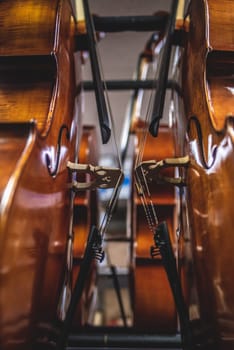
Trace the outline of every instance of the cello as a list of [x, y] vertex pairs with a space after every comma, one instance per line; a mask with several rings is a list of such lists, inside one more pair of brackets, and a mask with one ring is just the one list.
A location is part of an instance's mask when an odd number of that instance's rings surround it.
[[[94, 190], [92, 191], [81, 191], [74, 201], [74, 211], [73, 228], [74, 232], [73, 255], [72, 284], [76, 280], [79, 273], [80, 265], [84, 252], [90, 227], [93, 225], [97, 225], [98, 219], [98, 192]], [[97, 290], [96, 286], [97, 272], [97, 265], [96, 261], [93, 261], [87, 280], [82, 297], [77, 307], [76, 313], [74, 317], [72, 328], [76, 330], [92, 322], [94, 315], [94, 304], [96, 300], [96, 296]], [[97, 164], [98, 153], [96, 129], [92, 126], [84, 125], [79, 150], [79, 163], [84, 164]], [[86, 182], [87, 175], [83, 174], [79, 175], [79, 181]]]
[[210, 342], [211, 349], [233, 349], [234, 343], [234, 311], [233, 298], [234, 286], [230, 277], [234, 263], [232, 250], [233, 234], [232, 176], [233, 170], [233, 54], [234, 47], [233, 34], [233, 15], [234, 5], [232, 1], [207, 1], [191, 1], [188, 8], [187, 20], [189, 24], [186, 28], [187, 32], [184, 47], [184, 51], [180, 52], [178, 68], [180, 72], [183, 94], [182, 100], [175, 95], [174, 104], [180, 107], [175, 109], [174, 130], [176, 137], [180, 141], [177, 145], [177, 156], [188, 154], [190, 159], [190, 164], [186, 172], [186, 188], [180, 195], [180, 199], [183, 204], [182, 229], [189, 241], [190, 248], [184, 251], [190, 274], [187, 278], [190, 294], [189, 306], [191, 315], [202, 337], [205, 338], [204, 347], [208, 348]]
[[[137, 331], [161, 334], [177, 334], [177, 314], [173, 298], [167, 278], [160, 256], [153, 259], [150, 254], [150, 247], [153, 243], [151, 231], [145, 218], [144, 211], [144, 204], [138, 195], [136, 179], [133, 176], [132, 189], [132, 201], [131, 216], [132, 238], [134, 243], [131, 249], [131, 258], [132, 262], [131, 269], [132, 290], [131, 290], [133, 314], [133, 326]], [[158, 188], [152, 185], [150, 189], [152, 204], [157, 206], [157, 215], [159, 220], [168, 220], [170, 228], [170, 234], [175, 246], [176, 241], [174, 236], [176, 224], [175, 217], [176, 204], [175, 199], [174, 189], [169, 186], [161, 184]], [[142, 157], [142, 161], [147, 161], [155, 157], [158, 159], [174, 156], [174, 143], [173, 134], [167, 125], [163, 125], [160, 129], [160, 135], [156, 139], [150, 135], [147, 136]], [[141, 105], [142, 97], [139, 91], [133, 94], [132, 104], [130, 109], [132, 112], [132, 119], [131, 132], [133, 133], [135, 146], [135, 157], [134, 164], [138, 155], [141, 151], [142, 143], [145, 131], [143, 119], [139, 117], [141, 114]], [[154, 34], [148, 42], [143, 53], [139, 56], [138, 71], [137, 75], [139, 79], [145, 79], [147, 71], [155, 56], [154, 55], [158, 56], [163, 35]]]
[[[153, 243], [153, 232], [160, 222], [167, 221], [168, 229], [173, 251], [176, 256], [178, 251], [176, 232], [178, 227], [177, 206], [174, 188], [165, 181], [162, 181], [164, 177], [173, 179], [174, 173], [173, 167], [163, 170], [163, 175], [158, 185], [148, 177], [149, 170], [151, 166], [150, 159], [175, 158], [175, 142], [173, 133], [170, 127], [166, 124], [159, 127], [157, 138], [154, 138], [147, 130], [148, 125], [150, 130], [149, 116], [150, 106], [147, 113], [145, 122], [136, 123], [136, 151], [137, 157], [135, 161], [135, 175], [134, 179], [136, 188], [133, 188], [133, 215], [132, 213], [134, 245], [133, 252], [135, 263], [133, 270], [134, 289], [133, 302], [134, 323], [137, 329], [159, 333], [176, 334], [179, 330], [176, 307], [168, 278], [164, 268], [164, 264], [158, 252], [150, 256], [150, 247]], [[151, 56], [156, 56], [157, 66], [159, 73], [155, 97], [159, 91], [160, 98], [164, 100], [163, 92], [160, 90], [163, 83], [165, 89], [172, 86], [174, 82], [166, 82], [162, 82], [162, 76], [167, 79], [165, 67], [161, 67], [159, 63], [159, 56], [164, 55], [161, 61], [169, 66], [169, 58], [170, 53], [168, 47], [172, 42], [171, 30], [173, 33], [175, 24], [179, 29], [181, 25], [181, 13], [183, 10], [183, 2], [180, 2], [177, 9], [177, 2], [173, 2], [172, 7], [167, 26], [163, 28], [153, 45]], [[139, 114], [139, 107], [136, 101], [134, 110]], [[153, 92], [149, 102], [152, 106]], [[149, 46], [146, 51], [149, 59]], [[143, 164], [148, 164], [145, 168]]]
[[1, 72], [0, 85], [0, 166], [1, 172], [0, 195], [0, 324], [0, 348], [5, 349], [33, 349], [47, 347], [50, 337], [54, 337], [54, 331], [58, 317], [62, 310], [57, 310], [65, 274], [67, 248], [72, 231], [73, 209], [74, 196], [69, 187], [71, 175], [67, 169], [68, 160], [77, 161], [79, 143], [81, 134], [80, 103], [81, 80], [79, 54], [75, 65], [74, 59], [75, 45], [75, 19], [69, 0], [60, 0], [51, 2], [43, 0], [36, 2], [27, 0], [22, 3], [12, 0], [0, 2], [1, 23], [0, 42], [0, 68]]
[[[151, 231], [147, 224], [144, 214], [144, 207], [135, 190], [133, 196], [133, 227], [135, 247], [134, 256], [134, 294], [133, 301], [134, 326], [138, 330], [157, 333], [158, 334], [176, 334], [178, 330], [177, 327], [177, 314], [175, 305], [167, 277], [161, 259], [159, 255], [153, 259], [150, 255], [150, 247], [153, 243]], [[176, 224], [176, 204], [174, 191], [173, 187], [163, 184], [158, 187], [154, 186], [150, 189], [152, 202], [157, 208], [157, 216], [160, 221], [167, 220], [171, 238], [175, 247], [176, 240], [175, 236]], [[160, 133], [158, 138], [148, 137], [144, 150], [143, 159], [145, 161], [149, 160], [156, 156], [160, 159], [162, 155], [169, 157], [174, 157], [173, 134], [166, 124], [160, 127]], [[138, 131], [138, 139], [142, 138], [139, 134], [143, 131]]]
[[[172, 104], [173, 114], [173, 130], [175, 137], [175, 148], [176, 154], [175, 163], [181, 156], [190, 159], [183, 165], [178, 166], [178, 171], [185, 180], [185, 186], [178, 191], [180, 227], [179, 233], [181, 260], [185, 259], [184, 272], [184, 278], [188, 294], [187, 303], [194, 347], [198, 346], [203, 349], [233, 349], [233, 284], [230, 277], [233, 264], [232, 243], [233, 212], [231, 200], [232, 188], [231, 176], [233, 169], [233, 50], [233, 1], [224, 2], [208, 0], [206, 1], [190, 1], [184, 25], [183, 47], [179, 48], [174, 58], [175, 75], [181, 84], [182, 95], [173, 92]], [[164, 160], [164, 165], [169, 163]]]

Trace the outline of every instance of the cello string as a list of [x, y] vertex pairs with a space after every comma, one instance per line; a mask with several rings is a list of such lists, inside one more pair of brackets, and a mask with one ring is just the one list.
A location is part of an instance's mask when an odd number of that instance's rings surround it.
[[99, 227], [99, 231], [102, 238], [103, 238], [106, 232], [110, 222], [112, 218], [112, 216], [114, 209], [116, 206], [117, 201], [119, 197], [120, 189], [121, 191], [122, 176], [119, 176], [118, 180], [114, 189], [113, 189], [111, 197], [106, 207], [106, 209], [103, 217], [101, 221], [101, 223]]
[[[135, 178], [138, 190], [138, 193], [144, 209], [148, 225], [151, 232], [154, 232], [158, 224], [158, 219], [155, 206], [153, 202], [149, 187], [148, 182], [142, 167], [140, 165], [143, 159], [143, 157], [145, 146], [147, 140], [148, 130], [149, 121], [151, 114], [153, 106], [154, 96], [156, 92], [152, 88], [146, 113], [144, 127], [140, 137], [139, 146], [139, 151], [136, 158], [135, 165], [135, 169], [140, 167], [141, 176], [138, 175], [137, 171], [135, 171]], [[158, 52], [154, 61], [155, 70], [154, 77], [154, 81], [156, 81], [158, 74], [158, 70], [160, 66], [160, 62], [163, 45], [161, 45], [159, 53]]]
[[[159, 85], [155, 91], [155, 96], [154, 101], [152, 97], [153, 95], [153, 91], [152, 89], [148, 108], [145, 120], [145, 129], [149, 122], [149, 118], [152, 118], [152, 113], [150, 116], [149, 111], [153, 112], [156, 106], [161, 112], [158, 114], [161, 115], [163, 111], [161, 104], [161, 97], [165, 100], [165, 91], [164, 84], [167, 77], [167, 71], [166, 67], [169, 66], [170, 60], [168, 56], [171, 48], [172, 30], [174, 31], [175, 24], [174, 23], [176, 17], [178, 5], [178, 0], [173, 0], [171, 7], [171, 11], [165, 33], [160, 34], [164, 34], [161, 41], [164, 45], [159, 45], [159, 58], [156, 62], [155, 79], [160, 68], [160, 71], [159, 77]], [[147, 135], [147, 131], [148, 130], [144, 130], [139, 150], [139, 155], [137, 159], [137, 165], [142, 173], [139, 177], [136, 171], [136, 181], [138, 181], [138, 186], [141, 186], [141, 191], [146, 195], [141, 197], [148, 200], [145, 204], [147, 209], [147, 214], [153, 222], [153, 227], [157, 228], [158, 221], [154, 204], [153, 204], [147, 180], [145, 174], [141, 165], [146, 142]], [[151, 120], [150, 125], [151, 129], [152, 122]], [[159, 104], [155, 106], [155, 102]], [[143, 178], [143, 185], [141, 182]], [[162, 84], [162, 91], [161, 89]], [[181, 10], [178, 11], [181, 12]]]
[[[148, 132], [147, 134], [150, 119], [153, 108], [153, 105], [154, 97], [156, 93], [157, 89], [152, 89], [150, 95], [145, 117], [145, 122], [143, 132], [139, 143], [140, 145], [139, 150], [138, 157], [136, 160], [136, 164], [138, 165], [142, 162], [145, 145], [147, 138]], [[163, 39], [161, 35], [159, 35], [154, 42], [155, 46], [154, 48], [151, 47], [152, 56], [154, 59], [152, 65], [154, 72], [153, 80], [155, 83], [157, 79], [159, 74], [159, 69], [161, 65], [162, 56], [163, 48], [165, 43], [165, 39], [164, 37]], [[149, 64], [148, 62], [148, 66], [149, 68]]]
[[137, 186], [139, 196], [143, 206], [148, 224], [149, 227], [152, 232], [154, 232], [155, 227], [158, 223], [158, 220], [154, 204], [153, 203], [150, 192], [147, 180], [143, 170], [140, 164], [141, 164], [141, 160], [143, 159], [144, 146], [146, 142], [146, 140], [147, 130], [143, 130], [142, 135], [140, 142], [140, 148], [136, 162], [135, 168], [139, 167], [141, 172], [141, 176], [139, 176], [138, 172], [135, 172], [135, 178]]

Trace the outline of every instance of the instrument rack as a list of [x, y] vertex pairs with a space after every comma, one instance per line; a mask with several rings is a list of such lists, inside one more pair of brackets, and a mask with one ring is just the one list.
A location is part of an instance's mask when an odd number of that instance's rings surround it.
[[[181, 338], [180, 334], [170, 335], [144, 334], [137, 334], [129, 328], [116, 327], [91, 327], [85, 328], [79, 332], [74, 334], [71, 332], [68, 336], [68, 340], [66, 350], [78, 350], [110, 349], [121, 350], [136, 349], [141, 350], [146, 349], [153, 350], [165, 349], [170, 350], [174, 349], [178, 350], [182, 350]], [[168, 17], [165, 13], [161, 13], [154, 16], [129, 16], [107, 17], [92, 16], [96, 32], [109, 32], [134, 31], [163, 31], [167, 23]], [[144, 81], [140, 80], [108, 80], [101, 83], [103, 89], [105, 84], [107, 90], [117, 91], [115, 90], [154, 89], [158, 88], [158, 81], [148, 79]], [[76, 46], [82, 51], [88, 51], [87, 35], [82, 34], [77, 37]], [[174, 89], [181, 95], [181, 91], [179, 85], [174, 80], [167, 80], [165, 89]], [[82, 84], [84, 91], [94, 91], [96, 87], [93, 81], [83, 81]], [[175, 31], [172, 43], [177, 44], [181, 42], [182, 37], [179, 32]], [[108, 241], [112, 241], [109, 237]]]

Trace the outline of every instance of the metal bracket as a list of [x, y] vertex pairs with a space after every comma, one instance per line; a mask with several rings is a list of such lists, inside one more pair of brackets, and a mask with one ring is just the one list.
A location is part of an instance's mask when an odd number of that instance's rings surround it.
[[90, 175], [90, 182], [79, 182], [73, 179], [72, 185], [72, 189], [75, 191], [92, 190], [97, 188], [106, 189], [111, 188], [115, 188], [116, 186], [121, 184], [124, 177], [122, 170], [118, 168], [108, 168], [100, 166], [95, 166], [88, 164], [83, 164], [75, 163], [68, 161], [67, 165], [68, 169], [72, 172], [76, 172], [79, 174], [86, 174]]
[[157, 162], [157, 161], [153, 160], [147, 161], [142, 162], [135, 170], [139, 179], [144, 179], [145, 178], [150, 181], [156, 180], [159, 183], [167, 183], [172, 184], [178, 186], [185, 186], [185, 179], [181, 177], [169, 177], [162, 174], [161, 171], [166, 168], [173, 167], [186, 167], [189, 165], [190, 159], [189, 161], [189, 156], [183, 156], [185, 157], [171, 158], [167, 158]]

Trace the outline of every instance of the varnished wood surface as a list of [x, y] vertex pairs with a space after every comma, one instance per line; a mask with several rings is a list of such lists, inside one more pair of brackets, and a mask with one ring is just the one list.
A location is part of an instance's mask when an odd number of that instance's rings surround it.
[[[217, 51], [213, 52], [208, 54], [206, 66], [206, 86], [207, 96], [209, 111], [212, 123], [214, 128], [218, 131], [222, 131], [225, 127], [226, 120], [228, 116], [234, 116], [234, 106], [233, 102], [234, 94], [233, 88], [234, 84], [234, 57], [233, 52]], [[234, 36], [233, 39], [234, 42]]]
[[[25, 128], [25, 124], [20, 125], [12, 130], [11, 124], [7, 124], [5, 125], [1, 125], [0, 135], [1, 139], [1, 155], [0, 157], [1, 167], [0, 198], [2, 198], [3, 193], [10, 177], [16, 167], [16, 165], [19, 161], [21, 155], [26, 146], [30, 128], [28, 124]], [[12, 141], [9, 143], [9, 139]], [[8, 202], [8, 197], [7, 200]]]
[[[133, 274], [133, 304], [134, 326], [138, 331], [146, 331], [162, 333], [176, 333], [177, 329], [177, 318], [175, 305], [167, 277], [160, 256], [156, 257], [153, 261], [150, 255], [150, 247], [154, 245], [153, 234], [149, 228], [143, 206], [134, 188], [133, 195], [133, 235], [134, 239]], [[149, 186], [150, 193], [159, 222], [167, 220], [169, 230], [173, 244], [175, 243], [175, 226], [175, 203], [174, 188], [168, 185], [152, 182]], [[173, 133], [167, 127], [162, 125], [157, 139], [148, 134], [143, 155], [143, 161], [150, 160], [154, 160], [158, 161], [168, 157], [174, 157], [174, 148]], [[141, 146], [142, 130], [136, 131], [137, 145], [136, 154]], [[173, 169], [167, 169], [167, 175], [173, 176]]]
[[[56, 32], [55, 28], [56, 22], [56, 17], [61, 10], [59, 2], [56, 1], [50, 2], [43, 0], [36, 2], [32, 0], [27, 0], [23, 2], [12, 0], [3, 0], [1, 3], [0, 22], [1, 26], [0, 37], [0, 55], [3, 56], [39, 55], [50, 54], [57, 46], [56, 40]], [[60, 25], [58, 21], [56, 25]]]
[[191, 250], [184, 251], [190, 265], [190, 274], [186, 277], [190, 284], [193, 279], [193, 294], [190, 300], [190, 311], [194, 319], [199, 320], [205, 341], [213, 340], [215, 349], [226, 350], [233, 349], [234, 343], [234, 284], [231, 277], [234, 264], [233, 245], [233, 230], [234, 220], [232, 199], [233, 195], [233, 187], [232, 180], [234, 168], [233, 125], [233, 25], [233, 1], [191, 0], [190, 12], [190, 25], [183, 60], [183, 82], [182, 87], [185, 116], [179, 115], [177, 122], [177, 137], [180, 143], [180, 151], [178, 155], [188, 154], [190, 158], [190, 164], [187, 174], [187, 184], [183, 200], [187, 209], [184, 213], [184, 232], [191, 235]]
[[[67, 167], [67, 160], [76, 161], [78, 154], [78, 138], [81, 133], [80, 126], [80, 95], [76, 96], [77, 86], [80, 82], [80, 72], [75, 81], [73, 37], [74, 33], [74, 21], [69, 0], [51, 2], [41, 0], [36, 3], [31, 1], [21, 2], [11, 0], [0, 2], [0, 19], [3, 29], [0, 34], [1, 47], [0, 52], [0, 66], [1, 73], [0, 92], [0, 110], [1, 136], [0, 145], [1, 149], [0, 160], [1, 167], [0, 230], [0, 310], [0, 348], [7, 350], [31, 350], [35, 348], [35, 343], [47, 342], [45, 334], [54, 334], [53, 328], [57, 320], [57, 308], [64, 276], [64, 265], [66, 254], [67, 239], [69, 232], [72, 201], [69, 185], [71, 180]], [[52, 65], [44, 58], [52, 55]], [[35, 72], [35, 61], [39, 62], [39, 71]], [[11, 56], [9, 60], [5, 60], [5, 56]]]
[[[73, 253], [76, 262], [73, 267], [73, 287], [79, 273], [80, 267], [80, 263], [83, 257], [85, 250], [90, 229], [92, 225], [97, 225], [98, 219], [98, 196], [96, 190], [91, 191], [84, 191], [79, 193], [75, 199], [74, 208], [74, 234]], [[73, 323], [73, 329], [79, 330], [80, 327], [86, 325], [91, 322], [94, 316], [93, 301], [96, 295], [97, 265], [96, 261], [94, 261], [89, 273], [81, 300], [78, 306]], [[96, 165], [98, 162], [98, 145], [95, 126], [84, 126], [83, 128], [81, 141], [79, 151], [79, 163]], [[90, 180], [88, 175], [78, 174], [78, 181], [84, 182]]]
[[209, 35], [206, 38], [208, 42], [209, 47], [213, 50], [222, 51], [234, 51], [234, 29], [233, 25], [234, 21], [234, 4], [232, 0], [225, 0], [221, 1], [211, 0], [204, 1], [206, 9], [206, 15], [207, 27]]
[[[74, 228], [75, 232], [74, 247], [74, 251], [75, 257], [81, 258], [83, 255], [87, 240], [87, 236], [91, 225], [96, 224], [98, 217], [98, 209], [97, 194], [96, 189], [92, 191], [82, 191], [76, 196], [75, 201], [75, 209], [77, 212], [74, 216]], [[91, 126], [84, 126], [83, 128], [81, 141], [79, 151], [79, 163], [84, 164], [89, 164], [96, 165], [98, 161], [98, 145], [96, 131], [95, 127]], [[84, 174], [78, 174], [77, 180], [81, 182], [91, 181], [90, 180], [89, 176]], [[79, 215], [79, 211], [82, 211], [81, 215]]]
[[13, 123], [18, 122], [20, 123], [34, 121], [37, 125], [37, 129], [41, 132], [45, 129], [48, 121], [50, 111], [53, 110], [52, 100], [53, 92], [55, 95], [57, 69], [55, 57], [48, 56], [22, 57], [16, 56], [18, 57], [0, 57], [0, 107], [1, 113], [0, 118], [0, 122], [4, 122]]

